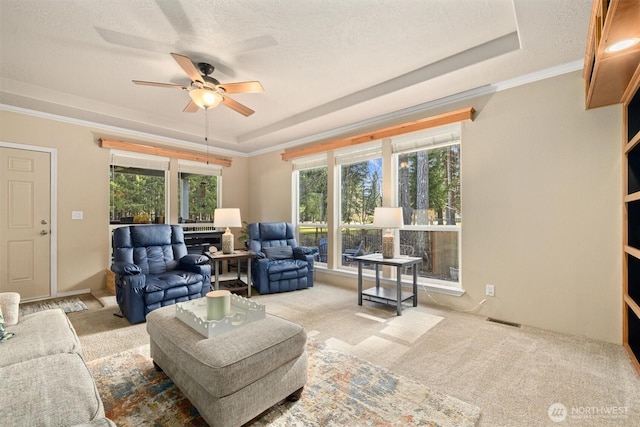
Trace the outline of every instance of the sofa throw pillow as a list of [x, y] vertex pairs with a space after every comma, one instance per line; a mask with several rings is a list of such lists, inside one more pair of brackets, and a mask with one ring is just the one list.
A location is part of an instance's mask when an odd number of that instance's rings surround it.
[[263, 251], [267, 257], [267, 258], [275, 260], [289, 259], [293, 258], [293, 250], [291, 246], [277, 246], [275, 247], [267, 247], [263, 248]]
[[5, 321], [4, 323], [4, 318], [2, 314], [2, 310], [0, 306], [0, 342], [3, 342], [14, 336], [14, 334], [9, 332], [6, 332], [4, 329]]

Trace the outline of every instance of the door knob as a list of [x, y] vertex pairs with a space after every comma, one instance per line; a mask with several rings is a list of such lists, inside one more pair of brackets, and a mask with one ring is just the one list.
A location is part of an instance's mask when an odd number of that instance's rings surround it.
[[42, 235], [46, 235], [49, 233], [45, 230], [43, 230], [39, 233]]

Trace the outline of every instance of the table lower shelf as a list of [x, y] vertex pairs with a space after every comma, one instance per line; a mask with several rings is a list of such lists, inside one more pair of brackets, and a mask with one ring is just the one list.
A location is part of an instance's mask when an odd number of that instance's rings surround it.
[[[372, 287], [362, 291], [362, 296], [368, 300], [372, 301], [381, 300], [384, 302], [392, 301], [390, 302], [397, 302], [397, 290], [383, 287]], [[407, 292], [401, 291], [401, 302], [415, 297], [412, 292]]]
[[[219, 290], [227, 290], [233, 292], [237, 292], [249, 289], [247, 283], [239, 279], [232, 279], [230, 280], [219, 280]], [[214, 283], [211, 284], [214, 285]]]

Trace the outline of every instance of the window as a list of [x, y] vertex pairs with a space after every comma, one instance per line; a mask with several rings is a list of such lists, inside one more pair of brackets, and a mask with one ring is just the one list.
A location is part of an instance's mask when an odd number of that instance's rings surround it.
[[179, 223], [213, 223], [213, 217], [215, 208], [219, 207], [219, 181], [222, 169], [218, 166], [205, 165], [192, 162], [180, 161], [178, 167], [179, 171], [178, 175], [179, 187], [178, 197], [179, 209]]
[[459, 132], [453, 131], [431, 137], [394, 141], [398, 182], [397, 195], [398, 206], [403, 208], [405, 229], [400, 230], [400, 254], [423, 257], [423, 262], [419, 270], [419, 276], [437, 280], [444, 284], [458, 284], [459, 279], [460, 239], [461, 216], [460, 209], [460, 143]]
[[[400, 255], [422, 257], [422, 264], [418, 271], [419, 283], [460, 288], [461, 216], [461, 141], [459, 123], [404, 135], [347, 148], [310, 159], [294, 159], [294, 204], [300, 244], [320, 248], [319, 260], [327, 261], [327, 239], [337, 235], [339, 240], [328, 246], [338, 251], [339, 268], [355, 268], [350, 256], [359, 249], [363, 253], [379, 252], [381, 247], [382, 230], [373, 226], [374, 207], [383, 206], [383, 192], [390, 205], [403, 207], [404, 227], [398, 232]], [[327, 177], [327, 157], [335, 160], [335, 177]], [[327, 219], [335, 210], [336, 229], [329, 229]], [[335, 196], [334, 200], [327, 200], [330, 188]], [[383, 165], [390, 168], [383, 174]]]
[[[380, 155], [380, 148], [378, 144], [371, 148], [337, 156], [336, 160], [340, 167], [340, 231], [342, 250], [343, 254], [353, 254], [359, 249], [364, 253], [373, 252], [379, 249], [381, 245], [381, 230], [372, 227], [375, 207], [382, 206], [382, 159]], [[341, 264], [345, 266], [352, 266], [354, 262], [347, 256], [342, 256]]]
[[131, 157], [113, 153], [110, 171], [110, 224], [133, 223], [164, 223], [166, 208], [166, 172], [168, 168], [168, 159], [160, 158], [155, 159], [142, 157]]
[[319, 223], [326, 224], [327, 220], [327, 167], [310, 169], [299, 171], [299, 204], [298, 223]]
[[321, 159], [318, 161], [294, 162], [297, 202], [294, 206], [297, 207], [295, 216], [297, 220], [298, 230], [298, 243], [303, 246], [312, 246], [320, 248], [316, 262], [327, 263], [327, 243], [328, 239], [327, 218], [327, 196], [328, 186], [326, 160]]
[[179, 173], [179, 202], [180, 210], [179, 223], [188, 223], [203, 222], [212, 223], [214, 210], [218, 206], [217, 201], [217, 177], [213, 176], [185, 173]]

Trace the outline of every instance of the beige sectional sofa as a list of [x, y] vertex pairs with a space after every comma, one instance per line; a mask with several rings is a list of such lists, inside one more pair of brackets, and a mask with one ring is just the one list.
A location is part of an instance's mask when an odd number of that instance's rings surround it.
[[100, 398], [92, 376], [83, 359], [80, 343], [74, 329], [65, 313], [59, 309], [41, 311], [18, 318], [16, 293], [0, 293], [0, 308], [5, 317], [5, 331], [14, 333], [13, 337], [0, 343], [0, 395], [3, 419], [11, 421], [11, 426], [114, 426], [115, 424], [105, 417], [103, 404]]

